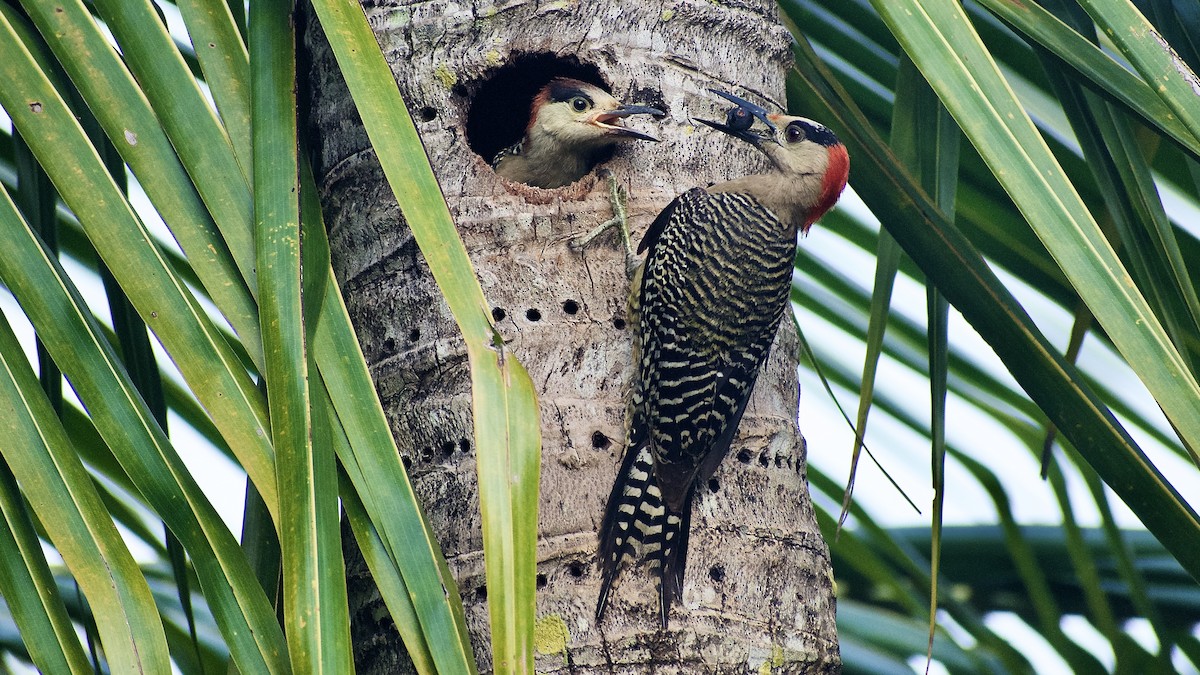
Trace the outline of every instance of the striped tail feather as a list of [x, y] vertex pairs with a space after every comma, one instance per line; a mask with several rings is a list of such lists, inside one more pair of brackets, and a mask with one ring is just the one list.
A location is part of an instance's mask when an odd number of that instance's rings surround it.
[[648, 443], [628, 450], [609, 498], [600, 532], [599, 556], [602, 573], [602, 584], [596, 608], [597, 623], [602, 619], [613, 586], [622, 569], [642, 558], [646, 558], [654, 571], [659, 597], [661, 627], [667, 629], [671, 604], [681, 598], [693, 493], [690, 489], [681, 512], [676, 512], [665, 504], [654, 474], [654, 461]]

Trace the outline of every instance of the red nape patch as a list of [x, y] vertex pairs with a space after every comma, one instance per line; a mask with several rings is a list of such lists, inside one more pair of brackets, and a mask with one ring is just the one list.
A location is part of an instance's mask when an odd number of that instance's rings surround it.
[[537, 119], [536, 112], [543, 106], [550, 102], [550, 85], [546, 85], [537, 93], [531, 103], [529, 118], [525, 128], [524, 138], [528, 137], [533, 126]]
[[820, 196], [816, 204], [809, 210], [802, 228], [803, 233], [807, 233], [812, 224], [832, 208], [839, 198], [846, 185], [848, 177], [849, 163], [848, 153], [843, 145], [839, 143], [828, 148], [828, 164], [822, 183]]

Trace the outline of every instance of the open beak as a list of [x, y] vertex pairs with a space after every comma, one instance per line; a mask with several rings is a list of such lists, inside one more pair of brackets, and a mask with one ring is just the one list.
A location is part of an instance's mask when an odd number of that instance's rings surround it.
[[[762, 143], [766, 141], [778, 142], [775, 137], [776, 125], [769, 119], [770, 115], [767, 110], [757, 105], [726, 92], [710, 89], [710, 91], [736, 104], [733, 108], [728, 110], [725, 123], [701, 119], [694, 120], [761, 148]], [[752, 131], [755, 119], [761, 120], [767, 126], [767, 132]]]
[[664, 115], [662, 111], [651, 107], [635, 105], [622, 105], [615, 109], [596, 114], [590, 123], [604, 130], [610, 134], [641, 140], [657, 142], [660, 140], [648, 134], [621, 125], [621, 118], [633, 115], [644, 114], [660, 117]]

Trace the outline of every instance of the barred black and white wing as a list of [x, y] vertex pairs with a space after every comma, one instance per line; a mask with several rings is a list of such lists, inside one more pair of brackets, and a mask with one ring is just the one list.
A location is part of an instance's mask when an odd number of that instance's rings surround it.
[[502, 162], [508, 158], [523, 155], [523, 149], [524, 139], [521, 140], [499, 151], [493, 158], [490, 164], [493, 170], [498, 170]]
[[692, 500], [696, 484], [709, 478], [728, 451], [760, 368], [767, 354], [787, 305], [797, 229], [782, 222], [750, 196], [737, 193], [710, 193], [696, 187], [680, 196], [655, 220], [638, 250], [648, 249], [638, 294], [637, 375], [630, 404], [629, 439], [625, 459], [611, 494], [601, 532], [601, 562], [605, 577], [596, 616], [602, 615], [612, 585], [621, 569], [639, 558], [646, 558], [657, 573], [662, 623], [665, 628], [671, 603], [681, 595]]

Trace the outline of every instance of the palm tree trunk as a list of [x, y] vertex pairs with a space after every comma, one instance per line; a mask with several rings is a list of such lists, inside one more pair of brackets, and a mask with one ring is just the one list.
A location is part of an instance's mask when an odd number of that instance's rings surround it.
[[[661, 208], [682, 190], [762, 168], [762, 160], [741, 144], [691, 128], [688, 116], [719, 116], [724, 105], [705, 92], [710, 86], [781, 103], [790, 42], [771, 2], [512, 2], [483, 6], [436, 0], [408, 3], [382, 0], [367, 9], [422, 138], [503, 336], [529, 371], [539, 391], [544, 445], [539, 542], [538, 613], [547, 632], [539, 637], [538, 672], [746, 672], [768, 664], [780, 672], [836, 672], [840, 669], [828, 551], [816, 525], [806, 485], [804, 444], [797, 428], [796, 338], [785, 321], [727, 461], [700, 494], [695, 509], [684, 595], [667, 633], [658, 629], [654, 588], [645, 568], [626, 570], [602, 625], [593, 620], [599, 577], [595, 563], [596, 531], [623, 449], [625, 395], [632, 370], [623, 255], [615, 234], [579, 254], [566, 241], [611, 216], [607, 190], [594, 173], [561, 190], [542, 190], [503, 182], [487, 165], [492, 153], [520, 136], [532, 88], [558, 74], [602, 81], [623, 101], [651, 104], [669, 112], [655, 130], [663, 143], [621, 148], [606, 165], [629, 190], [630, 223], [636, 239]], [[472, 438], [468, 371], [463, 343], [385, 181], [325, 47], [314, 45], [312, 118], [319, 132], [317, 167], [337, 274], [405, 461], [461, 588], [481, 670], [490, 669], [484, 570]], [[354, 596], [362, 571], [351, 571], [359, 672], [397, 672], [402, 648], [377, 595]], [[552, 639], [555, 625], [570, 634], [564, 648]]]

